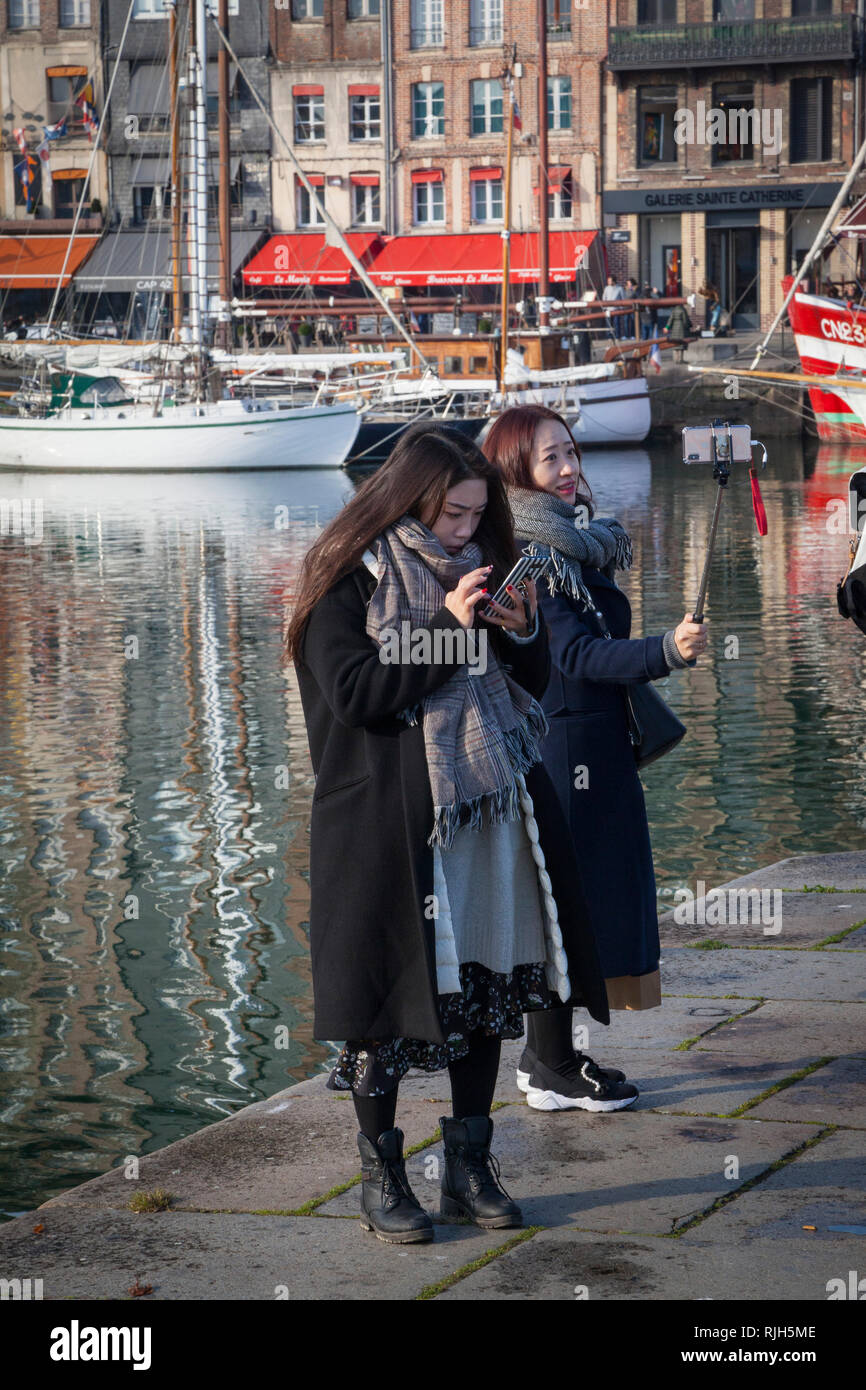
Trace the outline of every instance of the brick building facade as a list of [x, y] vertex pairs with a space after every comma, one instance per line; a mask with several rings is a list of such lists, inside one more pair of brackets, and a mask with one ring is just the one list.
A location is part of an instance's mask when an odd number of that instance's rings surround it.
[[735, 328], [768, 328], [782, 301], [781, 281], [811, 244], [861, 142], [864, 117], [862, 24], [852, 0], [617, 0], [610, 35], [605, 133], [605, 223], [629, 230], [629, 244], [613, 247], [612, 268], [671, 293], [697, 293], [708, 282], [717, 288]]
[[[507, 115], [504, 70], [514, 64], [514, 87], [523, 129], [515, 133], [512, 167], [512, 226], [517, 232], [538, 227], [538, 47], [535, 3], [504, 5], [495, 0], [393, 0], [394, 141], [400, 157], [396, 170], [397, 231], [408, 234], [418, 229], [466, 232], [501, 226]], [[548, 0], [548, 122], [550, 185], [548, 192], [551, 228], [591, 228], [599, 225], [598, 161], [604, 57], [607, 43], [603, 8], [578, 8], [563, 0]]]

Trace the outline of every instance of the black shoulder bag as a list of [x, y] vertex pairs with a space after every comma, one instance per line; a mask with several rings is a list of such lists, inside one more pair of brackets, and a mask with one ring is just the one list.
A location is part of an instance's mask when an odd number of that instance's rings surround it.
[[[647, 682], [623, 686], [630, 737], [638, 770], [642, 769], [674, 748], [684, 737], [686, 728], [651, 683]], [[603, 636], [609, 640], [613, 640], [601, 610], [595, 609], [594, 615]]]

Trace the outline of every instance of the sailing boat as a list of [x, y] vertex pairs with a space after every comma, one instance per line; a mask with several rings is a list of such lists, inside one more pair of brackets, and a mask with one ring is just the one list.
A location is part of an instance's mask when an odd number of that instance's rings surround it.
[[[189, 189], [190, 331], [195, 368], [193, 401], [178, 402], [163, 393], [152, 403], [135, 403], [111, 376], [92, 378], [76, 386], [65, 379], [58, 383], [42, 418], [28, 417], [24, 406], [20, 418], [0, 417], [0, 467], [30, 470], [165, 471], [341, 466], [352, 448], [361, 420], [352, 403], [296, 406], [273, 400], [206, 400], [205, 322], [207, 301], [207, 127], [206, 122], [207, 0], [190, 0], [190, 55], [191, 86], [190, 133], [194, 157]], [[173, 217], [172, 221], [173, 329], [175, 343], [181, 342], [182, 312], [180, 284], [180, 213], [177, 13], [174, 5], [170, 11], [170, 65], [172, 81], [172, 135]], [[94, 146], [70, 239], [72, 245], [92, 172], [100, 131]], [[222, 266], [229, 266], [228, 215], [220, 218]], [[221, 143], [228, 138], [227, 121], [220, 120]], [[116, 63], [106, 98], [107, 106], [120, 62]], [[221, 149], [221, 166], [226, 169], [228, 149]], [[220, 103], [227, 104], [227, 93], [221, 82]], [[63, 278], [61, 273], [51, 317]]]

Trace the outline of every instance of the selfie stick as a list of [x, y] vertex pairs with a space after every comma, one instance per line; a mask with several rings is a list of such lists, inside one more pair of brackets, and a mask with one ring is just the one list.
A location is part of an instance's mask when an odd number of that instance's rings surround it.
[[718, 447], [716, 428], [722, 422], [714, 422], [712, 429], [713, 477], [718, 481], [718, 486], [699, 591], [693, 614], [693, 622], [703, 623], [703, 612], [713, 551], [716, 537], [722, 500], [730, 473], [730, 463], [733, 447], [730, 424], [723, 425], [727, 432], [727, 438], [721, 456]]

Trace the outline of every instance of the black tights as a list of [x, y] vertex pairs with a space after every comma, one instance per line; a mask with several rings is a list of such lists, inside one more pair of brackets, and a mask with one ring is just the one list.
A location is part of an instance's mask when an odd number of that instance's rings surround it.
[[572, 1005], [530, 1012], [527, 1016], [527, 1046], [546, 1066], [553, 1068], [572, 1061], [573, 1057], [572, 1030]]
[[[469, 1051], [465, 1057], [450, 1064], [448, 1068], [451, 1086], [453, 1115], [459, 1119], [480, 1115], [489, 1115], [498, 1073], [501, 1045], [501, 1038], [474, 1033], [469, 1035]], [[381, 1096], [367, 1097], [352, 1093], [360, 1131], [375, 1143], [381, 1134], [394, 1127], [399, 1086], [395, 1087]]]

